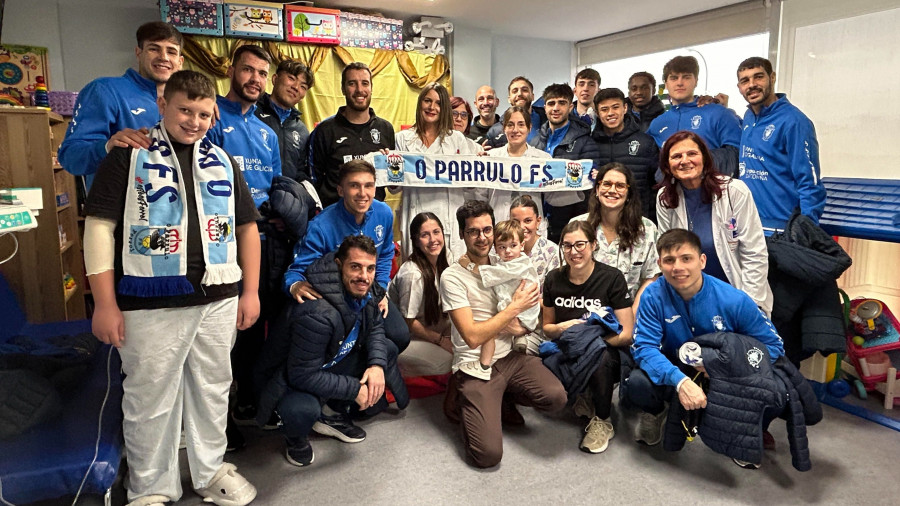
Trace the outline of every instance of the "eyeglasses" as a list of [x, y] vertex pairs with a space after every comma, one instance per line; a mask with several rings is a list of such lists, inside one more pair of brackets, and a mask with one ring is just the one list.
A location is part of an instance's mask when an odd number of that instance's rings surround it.
[[474, 228], [466, 229], [465, 232], [466, 235], [474, 239], [483, 234], [486, 237], [491, 237], [493, 234], [493, 226], [487, 226], [482, 229]]
[[468, 119], [468, 113], [465, 111], [452, 111], [452, 118]]
[[583, 251], [590, 241], [583, 240], [581, 241], [577, 241], [573, 243], [562, 243], [561, 247], [564, 252], [569, 252], [574, 249], [574, 251], [579, 252]]
[[627, 184], [622, 182], [601, 181], [598, 186], [602, 191], [607, 191], [614, 186], [617, 192], [622, 192], [631, 187]]

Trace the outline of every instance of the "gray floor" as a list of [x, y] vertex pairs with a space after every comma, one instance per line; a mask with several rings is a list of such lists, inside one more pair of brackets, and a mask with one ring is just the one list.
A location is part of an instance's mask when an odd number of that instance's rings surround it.
[[[369, 434], [367, 440], [356, 445], [325, 438], [312, 439], [316, 459], [308, 469], [291, 466], [284, 459], [282, 438], [278, 431], [245, 430], [249, 446], [225, 457], [260, 490], [255, 505], [370, 503], [374, 504], [537, 504], [541, 503], [674, 505], [706, 503], [717, 504], [900, 504], [900, 433], [825, 406], [825, 420], [809, 430], [813, 469], [803, 474], [792, 468], [783, 421], [773, 422], [771, 429], [779, 445], [776, 452], [767, 452], [761, 470], [742, 470], [695, 439], [677, 454], [637, 445], [630, 437], [637, 416], [629, 412], [614, 420], [617, 432], [605, 454], [591, 455], [577, 450], [584, 424], [572, 415], [548, 417], [527, 408], [521, 408], [527, 422], [525, 428], [504, 431], [504, 461], [495, 469], [477, 470], [464, 463], [458, 427], [447, 422], [441, 413], [439, 396], [413, 401], [404, 414], [383, 414], [361, 424]], [[182, 451], [186, 492], [178, 506], [203, 504], [190, 488]]]

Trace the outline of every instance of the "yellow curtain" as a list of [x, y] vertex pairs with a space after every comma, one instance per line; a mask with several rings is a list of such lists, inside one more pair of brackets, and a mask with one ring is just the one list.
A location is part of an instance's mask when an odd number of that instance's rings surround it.
[[[372, 105], [377, 115], [391, 122], [397, 131], [414, 122], [417, 97], [422, 87], [429, 82], [439, 81], [452, 91], [448, 61], [441, 55], [427, 55], [397, 50], [380, 50], [345, 47], [298, 44], [281, 42], [198, 36], [186, 36], [184, 48], [185, 61], [184, 68], [201, 72], [212, 78], [220, 95], [227, 94], [230, 84], [226, 74], [234, 49], [248, 43], [261, 45], [273, 58], [272, 75], [278, 63], [285, 59], [301, 60], [311, 67], [315, 77], [315, 83], [299, 107], [310, 130], [320, 121], [335, 114], [340, 106], [345, 104], [340, 85], [340, 73], [346, 65], [355, 61], [366, 63], [373, 71], [373, 84]], [[271, 92], [271, 81], [266, 88]]]

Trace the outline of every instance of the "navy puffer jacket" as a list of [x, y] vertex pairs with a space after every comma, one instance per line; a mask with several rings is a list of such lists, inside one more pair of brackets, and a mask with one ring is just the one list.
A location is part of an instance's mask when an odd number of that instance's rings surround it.
[[[820, 422], [822, 410], [812, 389], [796, 368], [782, 357], [772, 365], [765, 345], [750, 337], [731, 333], [715, 333], [699, 336], [693, 340], [701, 346], [703, 363], [709, 376], [709, 386], [707, 394], [707, 406], [700, 416], [698, 432], [703, 442], [716, 452], [737, 459], [758, 464], [763, 460], [763, 419], [765, 411], [788, 420], [788, 435], [794, 466], [799, 472], [811, 469], [806, 426]], [[675, 398], [672, 403], [667, 419], [665, 449], [672, 451], [680, 450], [684, 444], [686, 433], [681, 423], [690, 416]]]
[[655, 195], [651, 188], [655, 185], [655, 174], [658, 166], [659, 156], [659, 150], [653, 138], [643, 131], [636, 117], [631, 114], [625, 114], [623, 130], [610, 136], [605, 134], [601, 125], [594, 130], [592, 136], [598, 146], [599, 152], [599, 164], [598, 168], [608, 163], [615, 162], [621, 163], [631, 170], [635, 179], [644, 217], [656, 223], [656, 214], [654, 205]]

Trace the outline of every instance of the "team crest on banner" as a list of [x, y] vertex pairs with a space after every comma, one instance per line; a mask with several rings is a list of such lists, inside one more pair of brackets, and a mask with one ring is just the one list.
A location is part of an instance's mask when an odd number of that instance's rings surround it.
[[381, 135], [380, 131], [374, 128], [370, 130], [370, 134], [372, 142], [376, 144], [380, 144]]
[[691, 125], [692, 129], [698, 129], [700, 126], [702, 121], [702, 117], [703, 116], [697, 115], [691, 118]]
[[636, 155], [640, 147], [640, 142], [636, 140], [632, 140], [629, 144], [628, 146], [629, 150], [629, 155], [634, 156]]
[[390, 183], [400, 183], [404, 181], [404, 161], [403, 156], [396, 153], [390, 153], [387, 157], [388, 164], [387, 173], [387, 178]]
[[583, 168], [581, 163], [576, 161], [570, 161], [566, 163], [566, 179], [565, 177], [566, 186], [572, 188], [580, 188], [583, 176]]
[[769, 124], [764, 130], [762, 138], [764, 141], [768, 141], [771, 137], [774, 132], [775, 128], [775, 124]]

